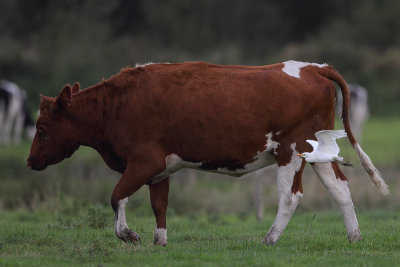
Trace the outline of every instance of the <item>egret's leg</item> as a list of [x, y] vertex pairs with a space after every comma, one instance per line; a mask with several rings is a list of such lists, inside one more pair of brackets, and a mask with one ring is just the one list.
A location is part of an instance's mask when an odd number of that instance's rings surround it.
[[316, 163], [311, 165], [312, 166], [318, 177], [320, 179], [341, 209], [342, 214], [344, 218], [348, 238], [350, 242], [357, 241], [362, 239], [357, 220], [353, 203], [351, 197], [349, 189], [347, 180], [343, 173], [340, 170], [336, 163]]

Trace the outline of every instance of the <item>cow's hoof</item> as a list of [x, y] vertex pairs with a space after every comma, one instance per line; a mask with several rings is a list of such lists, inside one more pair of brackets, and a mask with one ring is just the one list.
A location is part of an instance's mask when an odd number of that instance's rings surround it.
[[167, 244], [167, 230], [162, 228], [158, 228], [155, 230], [154, 239], [154, 245], [163, 246], [164, 248]]
[[128, 237], [126, 242], [131, 243], [135, 243], [139, 244], [141, 240], [140, 239], [139, 235], [136, 233], [130, 230], [128, 230]]
[[265, 237], [262, 243], [269, 246], [274, 246], [277, 242], [279, 238], [280, 235], [279, 232], [276, 231], [274, 227], [272, 227], [268, 232]]
[[128, 243], [139, 244], [140, 244], [140, 238], [138, 234], [134, 232], [129, 229], [126, 229], [123, 234], [120, 238], [124, 241]]
[[348, 233], [348, 238], [349, 242], [352, 242], [361, 241], [362, 239], [361, 233], [359, 229], [357, 227], [357, 229], [350, 233]]
[[267, 236], [263, 239], [262, 244], [269, 246], [273, 246], [275, 245], [277, 241], [274, 240], [270, 237]]

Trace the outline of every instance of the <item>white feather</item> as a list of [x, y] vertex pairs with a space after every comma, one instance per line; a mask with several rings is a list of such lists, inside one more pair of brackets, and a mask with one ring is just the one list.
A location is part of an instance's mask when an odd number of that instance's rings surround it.
[[317, 139], [318, 143], [318, 145], [317, 152], [332, 155], [337, 156], [340, 151], [340, 149], [336, 142], [336, 139], [342, 138], [347, 136], [346, 132], [343, 130], [324, 130], [317, 132], [315, 135]]
[[305, 140], [313, 147], [313, 151], [310, 153], [304, 153], [303, 156], [307, 162], [316, 163], [325, 163], [335, 161], [340, 162], [344, 159], [338, 156], [340, 149], [335, 140], [341, 138], [348, 136], [344, 130], [322, 130], [315, 134], [317, 141], [313, 140]]

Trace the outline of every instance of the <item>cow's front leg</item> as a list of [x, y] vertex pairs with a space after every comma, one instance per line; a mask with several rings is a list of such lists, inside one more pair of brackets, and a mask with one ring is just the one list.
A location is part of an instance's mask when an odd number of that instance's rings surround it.
[[154, 214], [156, 218], [156, 228], [154, 236], [154, 245], [166, 246], [167, 242], [166, 214], [168, 204], [169, 182], [170, 178], [169, 177], [156, 184], [149, 185], [151, 203]]
[[125, 210], [128, 197], [149, 181], [149, 179], [161, 171], [164, 167], [161, 160], [158, 165], [154, 158], [151, 161], [143, 163], [129, 163], [122, 177], [115, 187], [111, 199], [111, 205], [115, 213], [115, 233], [117, 237], [126, 242], [135, 243], [139, 243], [140, 239], [139, 235], [129, 229], [127, 224]]
[[279, 197], [278, 208], [278, 212], [275, 220], [272, 226], [265, 237], [263, 242], [268, 245], [274, 245], [278, 240], [280, 236], [286, 227], [294, 212], [299, 202], [302, 197], [302, 186], [301, 184], [302, 174], [305, 164], [302, 160], [294, 155], [289, 163], [284, 165], [278, 166], [277, 177], [278, 191]]
[[130, 230], [127, 224], [126, 217], [125, 208], [126, 210], [126, 204], [128, 201], [128, 197], [118, 201], [117, 211], [115, 211], [115, 233], [117, 237], [126, 242], [128, 242], [135, 243], [140, 242], [140, 238], [138, 234]]

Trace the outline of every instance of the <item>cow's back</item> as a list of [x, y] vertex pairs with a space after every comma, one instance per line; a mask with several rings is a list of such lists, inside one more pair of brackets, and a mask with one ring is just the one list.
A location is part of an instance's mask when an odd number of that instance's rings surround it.
[[265, 135], [272, 131], [286, 131], [304, 119], [313, 115], [316, 111], [321, 112], [331, 106], [334, 95], [334, 87], [332, 82], [320, 76], [314, 71], [315, 67], [310, 67], [304, 70], [301, 79], [290, 77], [282, 71], [283, 64], [259, 67], [221, 66], [199, 63], [148, 66], [146, 69], [155, 87], [151, 88], [162, 98], [159, 113], [165, 115], [165, 133], [170, 133], [169, 138], [173, 139], [175, 144], [181, 144], [186, 141], [191, 152], [193, 144], [197, 145], [197, 150], [209, 151], [209, 147], [218, 148], [229, 156], [237, 146], [262, 148], [265, 143]]

